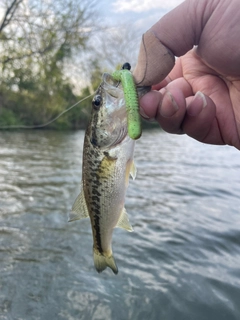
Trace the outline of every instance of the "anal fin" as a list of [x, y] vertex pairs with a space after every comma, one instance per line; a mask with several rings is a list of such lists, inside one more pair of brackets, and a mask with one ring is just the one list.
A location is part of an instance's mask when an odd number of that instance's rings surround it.
[[123, 228], [124, 229], [130, 232], [134, 231], [133, 230], [133, 229], [129, 221], [128, 215], [125, 208], [124, 207], [121, 213], [120, 217], [116, 226], [117, 227]]
[[[69, 213], [68, 222], [69, 222], [89, 217], [89, 214], [85, 198], [83, 188], [83, 186], [80, 193], [73, 204], [71, 212]], [[82, 186], [82, 182], [81, 185]]]

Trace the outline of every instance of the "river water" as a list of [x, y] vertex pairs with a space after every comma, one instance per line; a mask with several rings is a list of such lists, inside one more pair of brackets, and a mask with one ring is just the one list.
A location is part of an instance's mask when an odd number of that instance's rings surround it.
[[202, 145], [186, 136], [173, 136], [158, 130], [145, 132], [136, 145], [135, 160], [138, 170], [136, 181], [130, 181], [125, 205], [135, 232], [129, 233], [121, 229], [114, 229], [113, 250], [120, 272], [115, 276], [109, 268], [99, 275], [94, 269], [92, 255], [92, 238], [89, 219], [67, 223], [67, 215], [79, 191], [81, 176], [81, 161], [84, 132], [58, 132], [44, 131], [0, 132], [0, 319], [89, 320], [111, 319], [116, 320], [138, 319], [189, 320], [240, 319], [240, 152], [231, 147]]

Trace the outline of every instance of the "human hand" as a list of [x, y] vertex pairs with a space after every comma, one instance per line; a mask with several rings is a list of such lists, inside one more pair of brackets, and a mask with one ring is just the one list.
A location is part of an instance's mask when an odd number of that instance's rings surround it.
[[[150, 32], [158, 39], [158, 44], [164, 48], [158, 55], [151, 49], [147, 55], [144, 63], [140, 53], [138, 63], [134, 72], [134, 76], [141, 86], [151, 84], [154, 91], [149, 92], [140, 100], [141, 112], [144, 118], [156, 119], [166, 132], [180, 134], [185, 133], [199, 141], [211, 144], [228, 144], [240, 149], [240, 31], [240, 5], [239, 0], [187, 0], [159, 20], [145, 35]], [[166, 54], [167, 48], [178, 58], [174, 67], [173, 59], [171, 54]]]

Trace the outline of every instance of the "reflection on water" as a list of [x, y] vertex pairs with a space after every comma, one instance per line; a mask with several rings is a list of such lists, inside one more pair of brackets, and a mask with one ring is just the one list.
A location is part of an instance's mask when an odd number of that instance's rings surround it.
[[138, 319], [192, 319], [197, 320], [220, 319], [240, 319], [240, 221], [239, 216], [240, 170], [240, 153], [233, 148], [202, 145], [184, 136], [174, 136], [158, 131], [145, 132], [136, 147], [135, 160], [138, 170], [137, 180], [130, 182], [126, 202], [126, 207], [135, 232], [131, 234], [118, 228], [114, 231], [113, 248], [120, 272], [116, 277], [109, 269], [98, 275], [93, 267], [92, 253], [92, 238], [89, 220], [67, 223], [67, 214], [80, 188], [83, 132], [69, 133], [42, 131], [0, 132], [0, 319]]

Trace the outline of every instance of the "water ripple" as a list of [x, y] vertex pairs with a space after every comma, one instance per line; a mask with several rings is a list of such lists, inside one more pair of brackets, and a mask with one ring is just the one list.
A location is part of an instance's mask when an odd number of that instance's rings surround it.
[[240, 154], [232, 148], [203, 145], [184, 136], [174, 136], [158, 131], [145, 132], [137, 143], [135, 160], [138, 170], [136, 181], [130, 181], [125, 205], [135, 232], [128, 233], [120, 229], [114, 230], [113, 249], [120, 273], [116, 276], [109, 270], [97, 275], [93, 265], [91, 229], [89, 219], [67, 223], [67, 214], [79, 190], [81, 175], [83, 132], [70, 133], [45, 131], [11, 132], [0, 132], [0, 273], [0, 319], [97, 319], [154, 319], [175, 320], [238, 319], [240, 315], [239, 299], [240, 295], [240, 237], [239, 202], [240, 182], [239, 178]]

